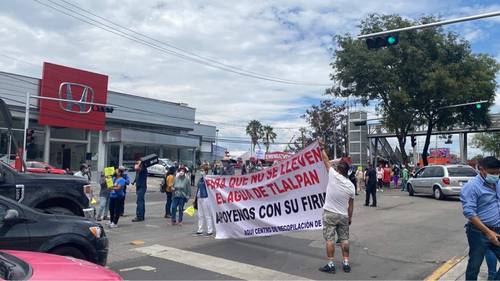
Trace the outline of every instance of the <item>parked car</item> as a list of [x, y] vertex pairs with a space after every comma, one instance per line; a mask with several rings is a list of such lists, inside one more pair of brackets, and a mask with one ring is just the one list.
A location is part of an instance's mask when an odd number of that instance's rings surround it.
[[147, 168], [149, 176], [150, 175], [163, 177], [161, 176], [165, 176], [166, 173], [171, 166], [173, 166], [173, 162], [170, 160], [166, 158], [159, 158], [159, 163], [154, 165]]
[[70, 215], [93, 217], [95, 212], [94, 208], [90, 206], [90, 202], [93, 196], [93, 190], [87, 179], [68, 175], [39, 174], [19, 172], [8, 165], [0, 161], [0, 195], [4, 196], [30, 207], [49, 211], [53, 213], [60, 213]]
[[410, 196], [417, 194], [424, 194], [433, 195], [435, 199], [440, 200], [447, 196], [459, 196], [463, 185], [478, 174], [476, 170], [469, 166], [463, 165], [438, 165], [434, 166], [428, 166], [419, 170], [414, 177], [408, 180], [407, 189]]
[[102, 280], [117, 281], [122, 279], [119, 275], [104, 267], [81, 260], [73, 258], [43, 253], [20, 251], [0, 251], [0, 279], [5, 280], [61, 280]]
[[[33, 173], [42, 173], [61, 174], [66, 174], [66, 170], [56, 168], [48, 164], [49, 163], [34, 161], [28, 161], [26, 162], [27, 170], [28, 172]], [[14, 168], [14, 163], [11, 163], [11, 167]]]
[[108, 252], [108, 239], [102, 226], [95, 221], [74, 216], [68, 216], [55, 214], [43, 213], [18, 203], [10, 199], [0, 196], [0, 249], [37, 251], [69, 256], [102, 265], [106, 264]]

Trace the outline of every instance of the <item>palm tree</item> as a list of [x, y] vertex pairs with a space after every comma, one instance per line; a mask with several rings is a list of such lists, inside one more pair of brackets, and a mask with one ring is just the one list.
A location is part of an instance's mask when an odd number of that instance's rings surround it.
[[271, 143], [275, 143], [274, 142], [277, 136], [275, 132], [273, 131], [273, 127], [269, 125], [265, 125], [262, 129], [263, 129], [263, 134], [262, 139], [266, 148], [266, 153], [269, 152], [269, 148]]
[[263, 134], [263, 128], [261, 122], [257, 120], [251, 120], [247, 126], [246, 129], [246, 134], [250, 136], [252, 144], [252, 149], [253, 153], [255, 150], [255, 146], [258, 144], [259, 138], [260, 140]]

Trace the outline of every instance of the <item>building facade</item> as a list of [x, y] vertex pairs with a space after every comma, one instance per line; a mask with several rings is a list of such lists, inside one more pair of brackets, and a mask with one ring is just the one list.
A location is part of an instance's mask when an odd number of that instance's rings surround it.
[[[88, 162], [94, 170], [102, 171], [104, 167], [121, 165], [130, 166], [140, 157], [154, 153], [161, 158], [167, 158], [190, 166], [202, 161], [211, 161], [215, 159], [216, 127], [195, 123], [195, 108], [182, 104], [153, 99], [107, 90], [107, 77], [104, 91], [102, 85], [94, 86], [96, 81], [85, 81], [85, 75], [77, 75], [81, 70], [54, 65], [54, 76], [65, 77], [51, 84], [47, 82], [47, 63], [44, 63], [43, 79], [28, 77], [10, 73], [0, 72], [0, 96], [7, 104], [13, 117], [13, 132], [19, 147], [23, 145], [26, 100], [27, 92], [31, 96], [30, 100], [29, 129], [32, 135], [26, 144], [27, 159], [46, 162], [58, 168], [78, 170], [81, 163]], [[15, 154], [13, 140], [8, 136], [5, 124], [0, 124], [0, 157]], [[98, 103], [98, 94], [102, 95], [100, 104], [105, 104], [113, 107], [112, 112], [95, 112], [99, 109], [78, 102]], [[69, 101], [47, 100], [46, 97], [66, 99]], [[98, 114], [103, 114], [100, 121]], [[58, 69], [62, 69], [62, 73], [58, 73]]]
[[369, 147], [368, 138], [368, 126], [366, 125], [358, 126], [354, 123], [359, 122], [367, 121], [367, 113], [362, 111], [357, 111], [355, 112], [349, 112], [349, 155], [352, 160], [352, 164], [358, 166], [366, 166], [369, 161], [367, 152]]

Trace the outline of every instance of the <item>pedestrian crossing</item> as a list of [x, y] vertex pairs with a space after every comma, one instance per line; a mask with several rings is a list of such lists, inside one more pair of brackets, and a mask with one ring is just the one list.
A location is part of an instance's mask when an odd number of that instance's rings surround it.
[[249, 280], [311, 280], [303, 277], [289, 274], [266, 268], [247, 264], [213, 256], [156, 244], [151, 246], [136, 248], [132, 250], [149, 256], [175, 262], [180, 263], [201, 269], [211, 271], [238, 279]]

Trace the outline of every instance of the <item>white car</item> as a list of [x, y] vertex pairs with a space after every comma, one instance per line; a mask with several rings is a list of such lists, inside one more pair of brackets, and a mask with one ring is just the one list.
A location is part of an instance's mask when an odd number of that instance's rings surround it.
[[173, 166], [173, 162], [169, 159], [165, 158], [161, 158], [157, 160], [159, 160], [159, 163], [154, 165], [147, 168], [148, 172], [148, 174], [154, 176], [158, 176], [162, 177], [166, 175], [166, 173], [171, 166]]

